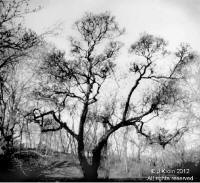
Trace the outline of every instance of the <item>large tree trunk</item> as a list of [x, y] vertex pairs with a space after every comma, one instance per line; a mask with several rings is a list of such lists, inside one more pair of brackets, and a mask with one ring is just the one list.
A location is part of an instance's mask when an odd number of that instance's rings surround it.
[[85, 180], [97, 180], [98, 176], [98, 171], [99, 165], [97, 165], [101, 163], [93, 162], [92, 160], [92, 164], [89, 164], [85, 156], [85, 155], [79, 153], [79, 159], [83, 174]]
[[86, 180], [94, 181], [98, 179], [98, 168], [93, 165], [88, 165], [83, 168], [82, 166], [84, 178]]
[[104, 146], [107, 142], [107, 138], [106, 138], [100, 142], [96, 147], [96, 148], [93, 149], [92, 154], [92, 159], [91, 164], [89, 163], [88, 162], [86, 157], [84, 153], [83, 143], [78, 142], [78, 155], [79, 159], [83, 174], [84, 178], [84, 179], [88, 180], [93, 181], [98, 179], [98, 170], [100, 165], [101, 159], [101, 152]]

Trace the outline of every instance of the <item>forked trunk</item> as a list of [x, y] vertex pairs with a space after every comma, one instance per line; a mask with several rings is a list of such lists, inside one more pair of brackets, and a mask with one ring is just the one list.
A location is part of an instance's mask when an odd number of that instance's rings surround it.
[[84, 145], [83, 140], [83, 136], [80, 136], [78, 142], [78, 155], [80, 163], [84, 177], [87, 180], [93, 181], [98, 179], [98, 169], [100, 165], [101, 159], [101, 152], [104, 146], [107, 142], [108, 136], [103, 136], [105, 137], [101, 139], [98, 144], [92, 151], [91, 163], [89, 163], [85, 155]]
[[79, 152], [79, 159], [83, 174], [85, 180], [93, 181], [98, 179], [98, 169], [100, 165], [101, 157], [100, 159], [101, 149], [99, 149], [99, 150], [92, 153], [92, 157], [91, 164], [89, 163], [88, 162], [84, 154]]

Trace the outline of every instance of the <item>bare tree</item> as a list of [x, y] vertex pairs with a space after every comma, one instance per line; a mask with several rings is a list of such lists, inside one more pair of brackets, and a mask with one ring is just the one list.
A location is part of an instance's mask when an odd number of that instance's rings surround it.
[[[131, 46], [130, 52], [142, 59], [140, 63], [134, 62], [130, 68], [130, 73], [135, 76], [130, 90], [124, 103], [121, 108], [117, 110], [119, 118], [113, 117], [115, 114], [107, 115], [96, 114], [92, 113], [94, 107], [99, 101], [100, 94], [103, 83], [111, 76], [115, 68], [114, 60], [121, 47], [121, 43], [113, 40], [124, 32], [120, 29], [113, 16], [107, 13], [97, 14], [87, 13], [84, 17], [75, 23], [75, 27], [80, 35], [80, 39], [71, 38], [71, 47], [72, 59], [66, 59], [64, 52], [55, 49], [44, 58], [44, 62], [40, 69], [40, 73], [45, 81], [35, 93], [36, 99], [42, 100], [49, 104], [48, 107], [35, 108], [33, 111], [33, 119], [36, 123], [40, 124], [42, 132], [53, 131], [64, 129], [77, 141], [78, 147], [78, 155], [83, 174], [86, 179], [93, 180], [97, 179], [99, 166], [100, 166], [102, 151], [111, 135], [123, 127], [133, 126], [137, 132], [146, 137], [152, 143], [158, 143], [164, 146], [183, 133], [184, 129], [180, 129], [174, 133], [162, 134], [157, 134], [153, 135], [145, 129], [144, 131], [145, 120], [159, 115], [160, 111], [167, 105], [173, 104], [176, 100], [176, 89], [174, 84], [176, 80], [180, 78], [177, 72], [183, 62], [187, 59], [185, 55], [178, 57], [177, 62], [167, 74], [156, 72], [156, 61], [166, 54], [166, 42], [161, 38], [146, 34], [142, 35], [136, 43]], [[87, 161], [86, 152], [85, 137], [87, 122], [98, 123], [102, 125], [107, 124], [107, 130], [98, 138], [91, 151], [91, 161]], [[142, 103], [136, 105], [132, 99], [134, 94], [146, 80], [157, 83], [157, 87], [152, 91], [142, 97]], [[67, 119], [62, 116], [66, 110], [75, 112], [76, 118], [75, 122], [78, 126], [78, 130], [72, 130]], [[51, 123], [46, 124], [45, 118], [51, 118]]]
[[29, 12], [28, 8], [28, 1], [22, 0], [17, 1], [13, 0], [5, 1], [7, 0], [1, 0], [0, 3], [0, 133], [1, 147], [6, 155], [13, 144], [14, 133], [14, 129], [21, 119], [21, 111], [19, 111], [19, 106], [22, 100], [22, 92], [25, 86], [19, 86], [19, 81], [14, 81], [13, 77], [15, 74], [15, 68], [16, 64], [24, 60], [29, 54], [30, 49], [34, 48], [34, 46], [38, 45], [39, 41], [38, 37], [35, 33], [30, 30], [26, 30], [22, 25], [22, 19], [25, 14]]

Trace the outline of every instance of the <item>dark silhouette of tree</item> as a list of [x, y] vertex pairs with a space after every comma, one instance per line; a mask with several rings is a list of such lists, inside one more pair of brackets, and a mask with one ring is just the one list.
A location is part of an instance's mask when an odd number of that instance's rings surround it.
[[[146, 34], [142, 35], [140, 39], [130, 47], [130, 53], [138, 56], [141, 60], [139, 63], [135, 62], [130, 66], [130, 74], [135, 75], [135, 80], [131, 84], [132, 86], [121, 109], [117, 111], [119, 118], [113, 118], [115, 112], [101, 114], [100, 112], [93, 112], [94, 106], [98, 103], [101, 90], [103, 83], [111, 76], [115, 68], [114, 60], [120, 50], [122, 43], [113, 40], [123, 33], [116, 22], [114, 17], [107, 13], [97, 14], [87, 13], [83, 18], [75, 22], [75, 28], [80, 35], [80, 39], [71, 38], [71, 47], [72, 59], [67, 59], [64, 52], [54, 49], [45, 56], [43, 64], [40, 69], [40, 73], [45, 81], [34, 94], [38, 100], [42, 101], [49, 105], [45, 109], [44, 106], [34, 109], [32, 115], [34, 122], [38, 123], [41, 127], [41, 132], [56, 131], [64, 129], [77, 141], [78, 147], [78, 156], [84, 177], [88, 180], [95, 180], [98, 176], [98, 169], [100, 165], [102, 152], [108, 141], [108, 138], [115, 132], [121, 128], [129, 126], [133, 126], [137, 132], [146, 137], [152, 143], [158, 143], [165, 147], [165, 145], [184, 132], [184, 129], [179, 129], [175, 132], [170, 134], [153, 134], [144, 130], [145, 122], [145, 118], [154, 116], [158, 116], [160, 112], [165, 106], [173, 104], [177, 101], [175, 84], [176, 80], [180, 79], [180, 74], [177, 72], [181, 65], [188, 57], [184, 55], [182, 56], [177, 56], [177, 62], [169, 73], [165, 74], [156, 72], [155, 62], [167, 53], [166, 48], [167, 43], [161, 38]], [[86, 127], [89, 122], [95, 123], [99, 123], [103, 126], [107, 125], [105, 132], [96, 141], [93, 145], [91, 152], [91, 158], [89, 161], [86, 156], [86, 148], [85, 139]], [[142, 105], [130, 107], [134, 105], [131, 99], [134, 94], [141, 84], [147, 80], [153, 84], [153, 82], [158, 83], [154, 91], [144, 95]], [[66, 110], [74, 113], [78, 128], [77, 132], [71, 129], [68, 122], [62, 116]]]
[[30, 56], [30, 52], [35, 46], [39, 44], [39, 38], [32, 30], [27, 30], [22, 26], [23, 16], [31, 11], [28, 10], [28, 1], [24, 0], [14, 1], [16, 0], [0, 0], [0, 143], [1, 141], [0, 147], [3, 151], [3, 155], [10, 154], [13, 146], [13, 142], [15, 133], [15, 129], [16, 125], [22, 120], [21, 111], [19, 111], [20, 101], [21, 103], [23, 93], [21, 93], [25, 87], [23, 84], [19, 85], [20, 82], [16, 81], [14, 77], [15, 77], [16, 71], [15, 66], [29, 56]]

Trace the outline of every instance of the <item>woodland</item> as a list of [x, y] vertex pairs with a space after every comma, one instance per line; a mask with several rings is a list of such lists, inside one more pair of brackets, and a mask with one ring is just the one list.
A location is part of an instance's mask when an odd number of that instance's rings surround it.
[[199, 182], [200, 158], [200, 145], [199, 141], [200, 129], [200, 115], [199, 111], [200, 103], [199, 93], [200, 85], [200, 67], [198, 50], [193, 50], [189, 44], [181, 43], [177, 49], [172, 51], [168, 49], [168, 42], [159, 36], [146, 33], [138, 33], [138, 39], [133, 41], [126, 52], [130, 59], [130, 63], [124, 73], [120, 67], [125, 62], [120, 55], [124, 45], [123, 39], [126, 29], [118, 24], [117, 17], [112, 16], [112, 12], [104, 12], [97, 14], [87, 11], [82, 17], [78, 17], [73, 26], [75, 36], [70, 36], [68, 40], [70, 44], [68, 50], [62, 50], [46, 40], [46, 36], [55, 32], [56, 28], [40, 35], [23, 25], [25, 15], [39, 12], [41, 8], [31, 8], [29, 0], [0, 0], [0, 181], [93, 181], [97, 180], [106, 181], [187, 181], [195, 180]]

